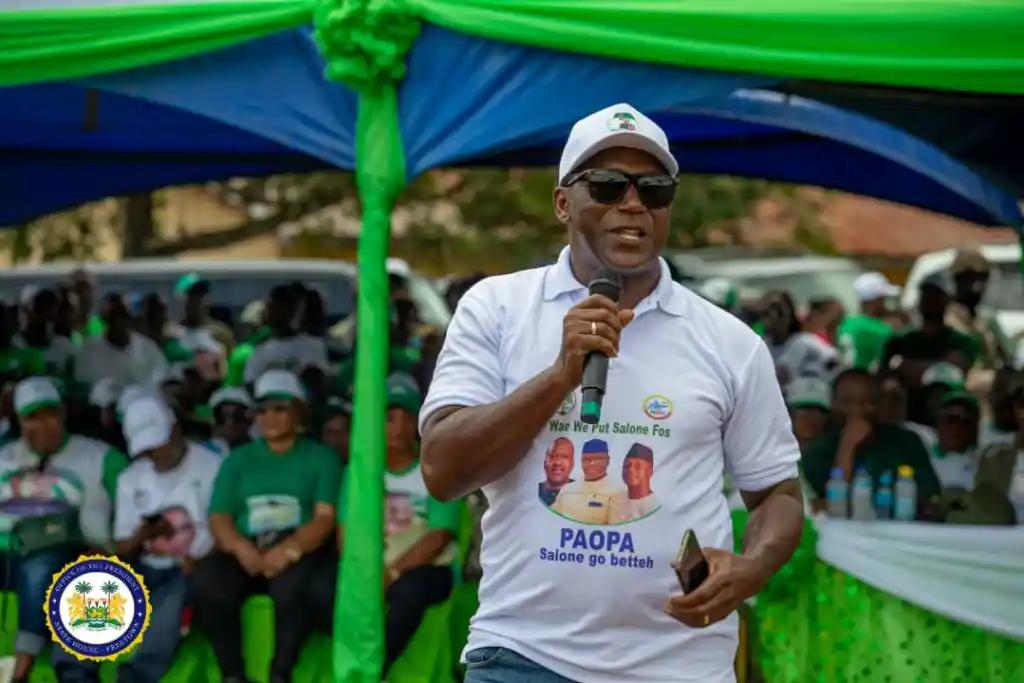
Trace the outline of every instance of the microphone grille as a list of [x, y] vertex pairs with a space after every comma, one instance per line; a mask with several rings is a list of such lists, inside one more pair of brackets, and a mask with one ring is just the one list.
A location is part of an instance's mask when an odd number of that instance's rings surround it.
[[621, 289], [621, 277], [619, 273], [613, 269], [607, 268], [602, 268], [597, 271], [589, 284], [589, 294], [592, 295], [598, 294], [606, 297], [615, 302], [619, 300]]

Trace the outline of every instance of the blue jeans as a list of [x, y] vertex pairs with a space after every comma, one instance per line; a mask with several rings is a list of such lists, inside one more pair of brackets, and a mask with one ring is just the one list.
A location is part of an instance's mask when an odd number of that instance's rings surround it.
[[524, 657], [509, 649], [497, 647], [484, 647], [466, 652], [467, 672], [463, 683], [574, 683], [569, 679], [561, 676]]
[[53, 575], [78, 555], [78, 548], [61, 547], [52, 549], [43, 550], [23, 556], [6, 555], [6, 561], [13, 563], [10, 580], [18, 599], [18, 631], [15, 643], [15, 652], [37, 656], [50, 639], [46, 626], [43, 608], [47, 591], [53, 579]]
[[[153, 569], [140, 564], [135, 566], [136, 571], [141, 575], [149, 592], [152, 609], [149, 627], [130, 660], [118, 664], [117, 683], [156, 683], [162, 678], [173, 662], [180, 637], [181, 618], [182, 610], [188, 599], [188, 583], [179, 568]], [[60, 648], [54, 648], [52, 660], [58, 679], [63, 683], [95, 683], [98, 679], [98, 667], [96, 663], [79, 661]]]

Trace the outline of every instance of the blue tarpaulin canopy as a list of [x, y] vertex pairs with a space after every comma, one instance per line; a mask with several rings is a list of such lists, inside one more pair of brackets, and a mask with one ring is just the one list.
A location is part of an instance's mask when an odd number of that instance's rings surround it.
[[[611, 60], [504, 43], [426, 26], [408, 57], [408, 73], [399, 90], [399, 116], [410, 178], [436, 166], [555, 164], [568, 127], [584, 114], [624, 99], [655, 117], [667, 130], [684, 172], [729, 174], [813, 184], [923, 207], [983, 224], [1014, 224], [1021, 218], [1014, 198], [935, 146], [879, 121], [806, 98], [777, 93], [778, 79]], [[353, 170], [356, 95], [346, 87], [323, 79], [324, 61], [308, 29], [295, 29], [187, 59], [77, 81], [19, 86], [0, 90], [0, 177], [0, 225], [14, 224], [92, 199], [147, 190], [173, 184], [330, 167]], [[441, 82], [460, 84], [458, 88], [438, 89]]]

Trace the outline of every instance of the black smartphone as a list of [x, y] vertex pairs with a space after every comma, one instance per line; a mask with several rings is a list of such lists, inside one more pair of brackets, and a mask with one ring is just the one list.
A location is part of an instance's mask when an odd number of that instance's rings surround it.
[[709, 566], [697, 540], [695, 532], [691, 529], [687, 529], [684, 534], [679, 548], [671, 565], [676, 573], [680, 587], [684, 593], [691, 592], [701, 585], [707, 578], [709, 574]]

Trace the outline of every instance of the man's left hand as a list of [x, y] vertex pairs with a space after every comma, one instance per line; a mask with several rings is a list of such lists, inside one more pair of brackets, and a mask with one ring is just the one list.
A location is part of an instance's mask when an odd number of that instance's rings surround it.
[[690, 627], [702, 628], [723, 620], [748, 598], [756, 594], [762, 588], [763, 582], [756, 561], [721, 549], [704, 548], [703, 552], [709, 565], [709, 576], [697, 589], [689, 593], [670, 596], [665, 606], [666, 613]]
[[264, 576], [269, 579], [275, 578], [279, 575], [292, 563], [283, 545], [278, 545], [273, 547], [264, 554]]

